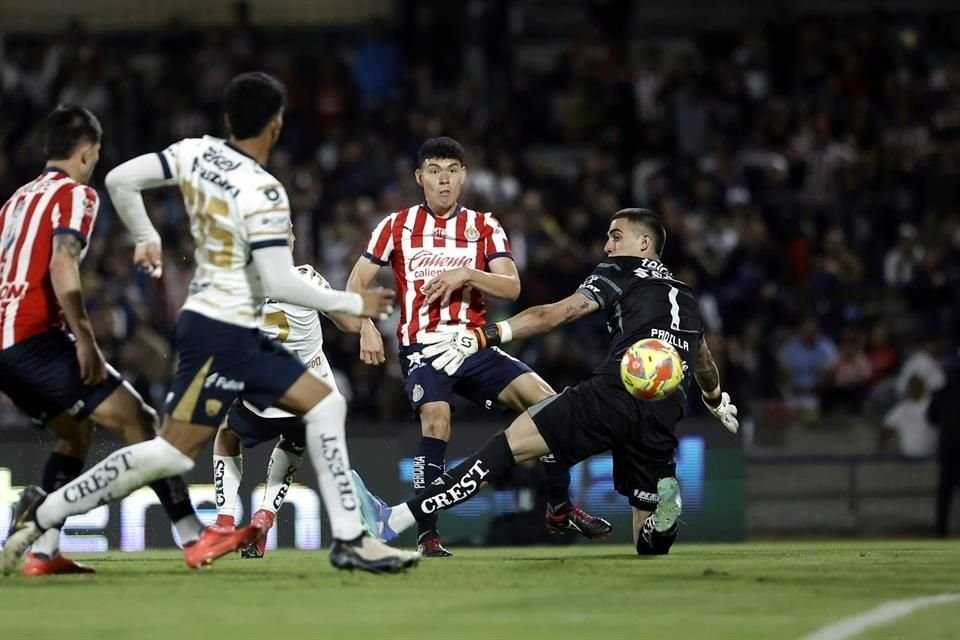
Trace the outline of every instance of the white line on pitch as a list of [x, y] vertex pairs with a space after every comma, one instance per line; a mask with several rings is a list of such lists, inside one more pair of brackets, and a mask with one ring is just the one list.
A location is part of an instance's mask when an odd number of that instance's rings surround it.
[[960, 593], [956, 593], [889, 601], [869, 611], [837, 622], [817, 630], [803, 637], [802, 640], [843, 640], [857, 636], [865, 630], [891, 622], [921, 609], [934, 605], [943, 604], [960, 601]]

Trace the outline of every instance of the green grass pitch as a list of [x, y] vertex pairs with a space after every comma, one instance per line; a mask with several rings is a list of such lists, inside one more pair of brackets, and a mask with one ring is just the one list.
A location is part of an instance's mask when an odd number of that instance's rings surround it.
[[[471, 638], [712, 639], [797, 638], [840, 619], [861, 613], [889, 600], [960, 591], [960, 547], [957, 543], [923, 541], [772, 543], [729, 545], [678, 544], [668, 557], [638, 559], [629, 547], [600, 544], [539, 548], [456, 549], [456, 558], [427, 560], [406, 576], [377, 576], [334, 572], [324, 552], [275, 551], [262, 560], [221, 559], [212, 569], [189, 572], [176, 552], [114, 553], [77, 557], [96, 566], [98, 575], [0, 579], [0, 626], [3, 638], [45, 639], [244, 638], [415, 638], [419, 640]], [[870, 640], [960, 638], [960, 602], [925, 609], [857, 637]]]

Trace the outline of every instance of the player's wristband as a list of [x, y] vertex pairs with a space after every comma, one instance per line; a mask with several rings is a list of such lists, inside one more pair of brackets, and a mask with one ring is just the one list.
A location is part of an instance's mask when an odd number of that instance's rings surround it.
[[512, 338], [512, 331], [508, 323], [504, 322], [486, 324], [482, 327], [473, 330], [478, 340], [479, 349], [494, 347], [509, 342]]
[[720, 386], [718, 385], [715, 389], [709, 392], [702, 390], [702, 396], [705, 403], [714, 408], [718, 407], [722, 401], [722, 395]]

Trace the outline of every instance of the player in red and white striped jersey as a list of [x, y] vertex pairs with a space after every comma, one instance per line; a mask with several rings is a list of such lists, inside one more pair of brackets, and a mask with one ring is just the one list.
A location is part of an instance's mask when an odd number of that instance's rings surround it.
[[[445, 449], [450, 437], [452, 395], [456, 393], [488, 408], [499, 404], [520, 412], [555, 393], [550, 386], [527, 366], [499, 349], [477, 352], [452, 377], [431, 367], [422, 354], [421, 338], [428, 332], [482, 327], [486, 321], [485, 295], [514, 301], [520, 294], [520, 281], [505, 231], [492, 213], [482, 213], [462, 207], [458, 201], [466, 176], [463, 147], [453, 139], [442, 137], [427, 140], [419, 150], [416, 181], [424, 190], [425, 202], [390, 214], [376, 226], [366, 250], [351, 272], [347, 290], [362, 291], [369, 286], [382, 266], [392, 267], [400, 304], [399, 355], [408, 396], [421, 421], [422, 436], [413, 471], [414, 490], [420, 492], [443, 472]], [[572, 506], [569, 497], [569, 470], [546, 460], [549, 501], [548, 526], [553, 532], [572, 528], [591, 538], [608, 535], [611, 525]], [[384, 362], [382, 338], [372, 321], [365, 321], [361, 333], [361, 359], [370, 365]], [[441, 544], [435, 520], [420, 522], [418, 547], [425, 556], [442, 557], [451, 555]]]
[[[43, 472], [43, 490], [52, 491], [80, 476], [89, 446], [93, 421], [116, 433], [132, 444], [155, 437], [156, 414], [104, 359], [94, 336], [84, 305], [79, 269], [100, 207], [97, 192], [87, 185], [99, 159], [101, 127], [95, 115], [78, 106], [60, 105], [47, 117], [45, 149], [48, 163], [43, 173], [16, 191], [0, 210], [0, 391], [8, 395], [26, 414], [49, 427], [59, 438]], [[34, 544], [22, 569], [25, 575], [93, 572], [59, 554], [60, 527], [49, 528]], [[180, 477], [151, 484], [177, 527], [192, 540], [189, 531], [201, 528]], [[64, 318], [71, 333], [65, 331]]]

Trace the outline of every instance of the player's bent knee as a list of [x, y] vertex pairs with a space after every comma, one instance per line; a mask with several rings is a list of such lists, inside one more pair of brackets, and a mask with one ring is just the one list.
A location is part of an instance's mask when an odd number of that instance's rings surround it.
[[215, 430], [207, 426], [188, 423], [176, 420], [168, 416], [165, 421], [159, 435], [165, 441], [192, 460], [196, 458], [205, 446], [215, 434]]
[[436, 420], [431, 421], [422, 421], [421, 425], [422, 435], [428, 437], [442, 440], [449, 441], [451, 432], [451, 428], [450, 421]]
[[303, 417], [310, 411], [333, 394], [342, 396], [339, 392], [309, 372], [305, 372], [275, 403], [276, 407]]
[[303, 417], [308, 429], [313, 425], [319, 425], [328, 431], [332, 429], [344, 430], [344, 421], [347, 411], [347, 402], [345, 397], [338, 391], [331, 389], [329, 393], [306, 412]]
[[444, 403], [428, 403], [422, 407], [420, 412], [421, 430], [423, 436], [449, 441], [451, 432], [451, 420], [449, 404]]

